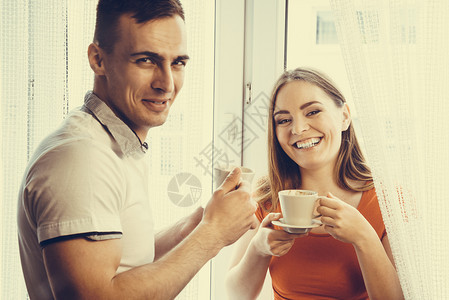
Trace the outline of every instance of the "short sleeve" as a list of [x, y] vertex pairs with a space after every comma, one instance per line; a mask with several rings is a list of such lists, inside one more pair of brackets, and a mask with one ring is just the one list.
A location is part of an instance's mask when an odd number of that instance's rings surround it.
[[371, 225], [374, 229], [381, 240], [386, 234], [386, 230], [379, 205], [377, 195], [374, 188], [363, 193], [360, 205], [359, 205], [358, 209]]
[[259, 221], [260, 223], [265, 218], [266, 214], [260, 205], [261, 204], [258, 204], [257, 209], [255, 213], [255, 215]]
[[74, 235], [86, 234], [121, 233], [120, 212], [126, 190], [124, 177], [120, 161], [114, 152], [101, 144], [96, 144], [94, 140], [82, 139], [65, 143], [46, 151], [31, 167], [26, 178], [25, 191], [25, 207], [31, 220], [36, 226], [39, 243], [56, 238]]

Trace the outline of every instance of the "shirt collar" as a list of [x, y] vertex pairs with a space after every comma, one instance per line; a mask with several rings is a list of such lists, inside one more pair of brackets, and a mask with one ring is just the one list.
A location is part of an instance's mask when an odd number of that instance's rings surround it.
[[133, 130], [132, 130], [119, 118], [115, 114], [104, 101], [99, 98], [91, 91], [88, 91], [85, 96], [84, 105], [110, 133], [116, 141], [124, 154], [128, 156], [138, 153], [146, 153], [148, 146], [146, 142], [142, 143]]

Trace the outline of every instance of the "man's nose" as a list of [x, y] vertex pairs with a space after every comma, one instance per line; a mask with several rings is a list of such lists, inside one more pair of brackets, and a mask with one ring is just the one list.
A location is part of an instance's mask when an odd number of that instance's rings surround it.
[[172, 71], [171, 66], [161, 66], [155, 70], [155, 72], [153, 75], [153, 80], [151, 84], [152, 88], [161, 91], [159, 92], [169, 93], [173, 92], [174, 88], [174, 84], [173, 75]]

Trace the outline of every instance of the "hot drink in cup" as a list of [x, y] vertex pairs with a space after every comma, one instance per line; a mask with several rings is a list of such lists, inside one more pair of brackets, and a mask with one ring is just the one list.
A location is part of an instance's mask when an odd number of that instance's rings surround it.
[[314, 209], [316, 206], [316, 202], [318, 198], [318, 193], [314, 191], [306, 190], [283, 190], [278, 193], [281, 209], [283, 216], [283, 222], [286, 224], [298, 226], [308, 226], [313, 224], [314, 213]]
[[[233, 166], [228, 166], [230, 167], [222, 168], [214, 168], [214, 189], [217, 189], [223, 182], [228, 175], [235, 167]], [[251, 184], [255, 174], [253, 170], [249, 168], [245, 167], [240, 167], [241, 171], [241, 180], [243, 180], [247, 181]]]

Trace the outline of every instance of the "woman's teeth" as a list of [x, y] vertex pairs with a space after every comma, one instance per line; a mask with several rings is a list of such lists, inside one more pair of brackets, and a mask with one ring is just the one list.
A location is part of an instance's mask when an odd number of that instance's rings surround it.
[[305, 149], [310, 148], [317, 145], [320, 142], [321, 138], [311, 138], [306, 141], [301, 142], [297, 142], [296, 144], [293, 145], [298, 149]]

